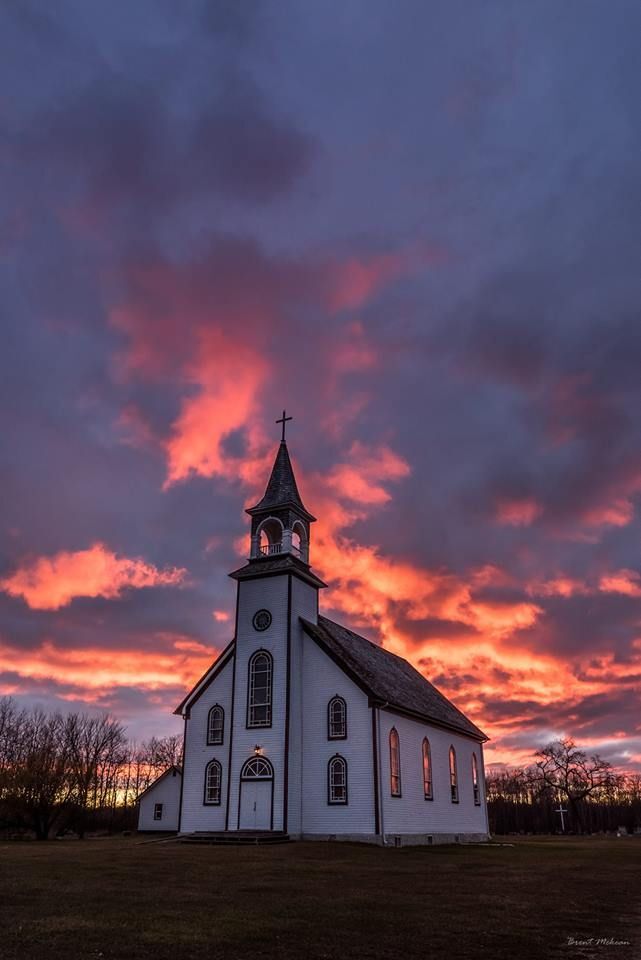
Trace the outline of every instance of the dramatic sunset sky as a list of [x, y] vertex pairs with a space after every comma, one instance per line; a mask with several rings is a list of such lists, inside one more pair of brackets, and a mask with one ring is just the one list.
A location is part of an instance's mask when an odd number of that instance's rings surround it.
[[295, 416], [287, 434], [303, 499], [314, 515], [312, 566], [328, 583], [323, 612], [407, 657], [489, 734], [488, 762], [520, 762], [555, 735], [570, 734], [625, 769], [641, 769], [641, 124], [639, 115], [641, 8], [637, 2], [429, 2], [353, 0], [253, 2], [21, 0], [0, 9], [0, 318], [0, 691], [27, 705], [112, 711], [136, 738], [180, 732], [171, 710], [232, 636], [235, 587], [227, 575], [247, 555], [247, 505], [261, 496], [276, 450], [282, 406]]

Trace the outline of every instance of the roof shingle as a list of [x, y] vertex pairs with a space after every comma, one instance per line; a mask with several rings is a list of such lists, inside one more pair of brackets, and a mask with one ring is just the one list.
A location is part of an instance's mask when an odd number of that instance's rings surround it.
[[367, 692], [373, 698], [389, 705], [444, 725], [479, 740], [488, 740], [487, 736], [460, 711], [406, 660], [323, 616], [319, 616], [317, 625], [301, 618], [305, 631], [330, 653]]
[[288, 504], [294, 504], [309, 519], [314, 519], [304, 506], [300, 497], [286, 443], [281, 441], [263, 498], [253, 507], [248, 509], [248, 513], [260, 512]]

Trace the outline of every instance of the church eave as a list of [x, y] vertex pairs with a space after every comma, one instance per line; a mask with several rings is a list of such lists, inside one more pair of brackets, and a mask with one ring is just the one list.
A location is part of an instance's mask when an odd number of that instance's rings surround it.
[[245, 512], [252, 517], [263, 514], [267, 514], [271, 511], [275, 511], [285, 509], [291, 509], [309, 522], [316, 522], [317, 518], [304, 508], [301, 503], [292, 499], [288, 499], [280, 502], [273, 502], [265, 504], [262, 501], [253, 507], [246, 508]]
[[326, 588], [326, 584], [312, 572], [308, 565], [290, 554], [282, 554], [276, 557], [263, 557], [250, 559], [243, 567], [229, 573], [230, 577], [238, 581], [271, 577], [286, 574], [290, 574], [317, 588]]
[[429, 714], [410, 710], [402, 706], [384, 701], [379, 698], [370, 698], [370, 705], [386, 710], [391, 713], [417, 720], [424, 723], [428, 723], [433, 726], [445, 730], [473, 739], [481, 743], [488, 742], [491, 738], [473, 724], [476, 729], [476, 733], [453, 724], [448, 723]]

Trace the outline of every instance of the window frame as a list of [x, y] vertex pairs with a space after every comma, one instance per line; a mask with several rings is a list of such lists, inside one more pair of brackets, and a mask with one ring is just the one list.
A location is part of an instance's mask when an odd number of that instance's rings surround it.
[[[239, 778], [243, 781], [266, 781], [274, 779], [274, 773], [273, 766], [269, 759], [261, 755], [249, 757], [242, 766]], [[260, 764], [267, 773], [248, 773]]]
[[[423, 785], [424, 799], [431, 801], [434, 799], [433, 783], [433, 771], [431, 753], [431, 745], [428, 737], [424, 737], [422, 743], [422, 757]], [[427, 767], [428, 776], [426, 776], [426, 765]]]
[[481, 806], [481, 799], [480, 784], [477, 758], [475, 751], [472, 754], [472, 778], [473, 790], [474, 806]]
[[164, 805], [162, 801], [154, 803], [153, 817], [153, 821], [157, 822], [162, 820], [163, 810]]
[[458, 776], [456, 750], [453, 745], [450, 745], [448, 757], [449, 767], [450, 799], [452, 803], [459, 803], [459, 793]]
[[[264, 648], [259, 648], [249, 657], [248, 666], [247, 705], [246, 714], [246, 729], [266, 729], [272, 727], [273, 685], [274, 662], [271, 653]], [[268, 698], [266, 703], [257, 704], [253, 702], [255, 686], [255, 678], [254, 666], [259, 657], [264, 657], [268, 664]], [[266, 707], [268, 720], [264, 722], [257, 722], [252, 719], [252, 711], [258, 707]]]
[[[330, 758], [327, 767], [327, 804], [333, 806], [347, 806], [349, 801], [348, 792], [348, 766], [346, 758], [337, 753]], [[332, 777], [334, 768], [340, 765], [343, 772], [343, 779], [344, 799], [335, 799], [334, 795], [334, 791], [337, 785], [332, 782]]]
[[[207, 745], [222, 745], [224, 742], [224, 732], [225, 712], [223, 706], [217, 703], [212, 706], [209, 711], [207, 717]], [[220, 739], [214, 739], [212, 735], [212, 717], [215, 711], [219, 712], [221, 717], [220, 732]]]
[[[327, 710], [327, 739], [332, 741], [337, 740], [343, 740], [347, 739], [347, 704], [345, 699], [337, 693], [328, 701]], [[332, 708], [334, 704], [342, 704], [342, 728], [343, 732], [339, 734], [332, 733]]]
[[[207, 763], [205, 769], [203, 805], [211, 806], [220, 806], [222, 801], [222, 764], [218, 760], [214, 758]], [[218, 773], [218, 799], [209, 799], [209, 787], [210, 789], [209, 779], [210, 769], [216, 769]]]
[[[389, 748], [390, 770], [390, 792], [392, 797], [402, 797], [401, 757], [400, 744], [400, 737], [395, 726], [389, 730]], [[396, 773], [394, 772], [396, 766]]]

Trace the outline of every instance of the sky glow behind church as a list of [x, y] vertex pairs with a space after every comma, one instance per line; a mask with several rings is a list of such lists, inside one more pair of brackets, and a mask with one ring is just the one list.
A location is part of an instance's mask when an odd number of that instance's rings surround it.
[[246, 554], [248, 519], [242, 511], [263, 492], [280, 434], [274, 422], [285, 404], [294, 416], [287, 435], [303, 500], [316, 517], [310, 551], [313, 570], [327, 582], [322, 611], [408, 658], [489, 735], [487, 762], [520, 762], [553, 736], [568, 733], [625, 769], [641, 770], [640, 359], [638, 34], [641, 13], [633, 3], [444, 4], [136, 3], [124, 19], [118, 7], [68, 0], [54, 9], [27, 2], [0, 10], [2, 114], [0, 256], [2, 287], [0, 534], [0, 693], [47, 707], [108, 709], [140, 737], [178, 731], [172, 709], [233, 635], [234, 584], [226, 576]]

